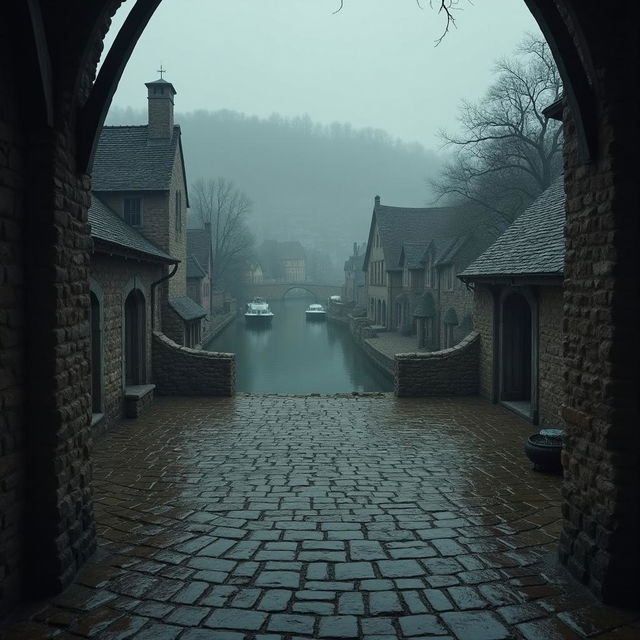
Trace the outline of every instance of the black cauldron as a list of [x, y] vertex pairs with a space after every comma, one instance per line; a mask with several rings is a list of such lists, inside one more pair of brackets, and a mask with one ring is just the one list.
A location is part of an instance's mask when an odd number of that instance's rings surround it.
[[527, 456], [532, 462], [535, 470], [541, 470], [558, 472], [562, 471], [561, 454], [563, 443], [564, 432], [559, 429], [543, 429], [539, 433], [531, 435], [525, 444], [525, 452]]

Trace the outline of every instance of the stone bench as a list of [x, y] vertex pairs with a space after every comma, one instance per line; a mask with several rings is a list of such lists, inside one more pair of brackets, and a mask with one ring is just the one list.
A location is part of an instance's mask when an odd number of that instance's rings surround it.
[[155, 384], [147, 384], [145, 385], [133, 385], [125, 387], [125, 416], [128, 418], [138, 418], [146, 408], [150, 405], [154, 397]]

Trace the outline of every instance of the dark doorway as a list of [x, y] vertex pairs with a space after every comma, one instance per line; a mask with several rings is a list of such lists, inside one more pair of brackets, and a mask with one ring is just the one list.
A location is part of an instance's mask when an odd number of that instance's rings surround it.
[[125, 385], [137, 385], [146, 383], [146, 319], [145, 300], [143, 295], [137, 288], [129, 294], [125, 302]]
[[532, 396], [532, 315], [530, 305], [522, 295], [513, 292], [503, 301], [502, 318], [502, 368], [501, 401], [518, 401], [530, 404]]
[[92, 290], [90, 293], [90, 329], [91, 351], [91, 391], [92, 413], [97, 414], [102, 412], [102, 328], [100, 302], [95, 294]]

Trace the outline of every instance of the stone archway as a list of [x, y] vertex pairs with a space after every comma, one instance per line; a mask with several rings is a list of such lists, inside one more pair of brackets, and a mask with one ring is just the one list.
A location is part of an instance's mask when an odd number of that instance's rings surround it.
[[[3, 239], [14, 244], [6, 259], [17, 275], [8, 285], [8, 300], [21, 320], [2, 328], [11, 339], [3, 349], [24, 364], [3, 393], [17, 404], [7, 405], [9, 430], [16, 448], [7, 453], [26, 459], [25, 469], [38, 469], [37, 478], [25, 471], [9, 506], [24, 515], [18, 527], [26, 536], [0, 531], [2, 545], [17, 561], [1, 581], [2, 592], [10, 594], [4, 608], [21, 593], [26, 569], [39, 579], [30, 581], [32, 591], [52, 592], [69, 583], [77, 569], [95, 548], [95, 532], [90, 487], [90, 415], [88, 254], [89, 234], [86, 222], [90, 182], [87, 174], [93, 144], [119, 77], [138, 38], [160, 0], [138, 0], [93, 82], [103, 38], [120, 0], [74, 0], [63, 13], [54, 3], [2, 3], [0, 10], [0, 76], [3, 82], [0, 139], [11, 152], [0, 156], [4, 208], [1, 214]], [[564, 531], [560, 541], [561, 558], [572, 572], [602, 598], [619, 602], [639, 597], [634, 587], [640, 567], [640, 480], [640, 439], [635, 391], [638, 385], [637, 292], [638, 253], [637, 248], [637, 104], [633, 74], [639, 9], [636, 3], [619, 3], [613, 8], [600, 0], [525, 0], [551, 45], [566, 85], [565, 132], [565, 187], [567, 195], [567, 253], [564, 298], [564, 354], [566, 386], [562, 416], [566, 423]], [[22, 52], [20, 74], [13, 63], [15, 51]]]

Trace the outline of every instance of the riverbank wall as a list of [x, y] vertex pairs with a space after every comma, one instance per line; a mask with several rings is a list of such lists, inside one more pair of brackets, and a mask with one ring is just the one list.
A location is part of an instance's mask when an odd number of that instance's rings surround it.
[[327, 317], [328, 321], [346, 327], [355, 343], [362, 349], [372, 363], [379, 369], [391, 377], [395, 378], [395, 366], [394, 359], [387, 354], [375, 348], [368, 340], [377, 336], [377, 332], [372, 323], [367, 317], [355, 316], [351, 314], [355, 306], [342, 303], [331, 302], [328, 308]]
[[402, 397], [455, 396], [474, 395], [478, 393], [479, 377], [480, 335], [476, 332], [472, 332], [458, 344], [450, 348], [431, 352], [387, 353], [376, 347], [375, 343], [380, 331], [367, 317], [357, 317], [350, 314], [350, 309], [345, 305], [334, 305], [329, 306], [328, 319], [332, 322], [347, 326], [353, 340], [364, 352], [373, 364], [393, 378], [395, 395]]

